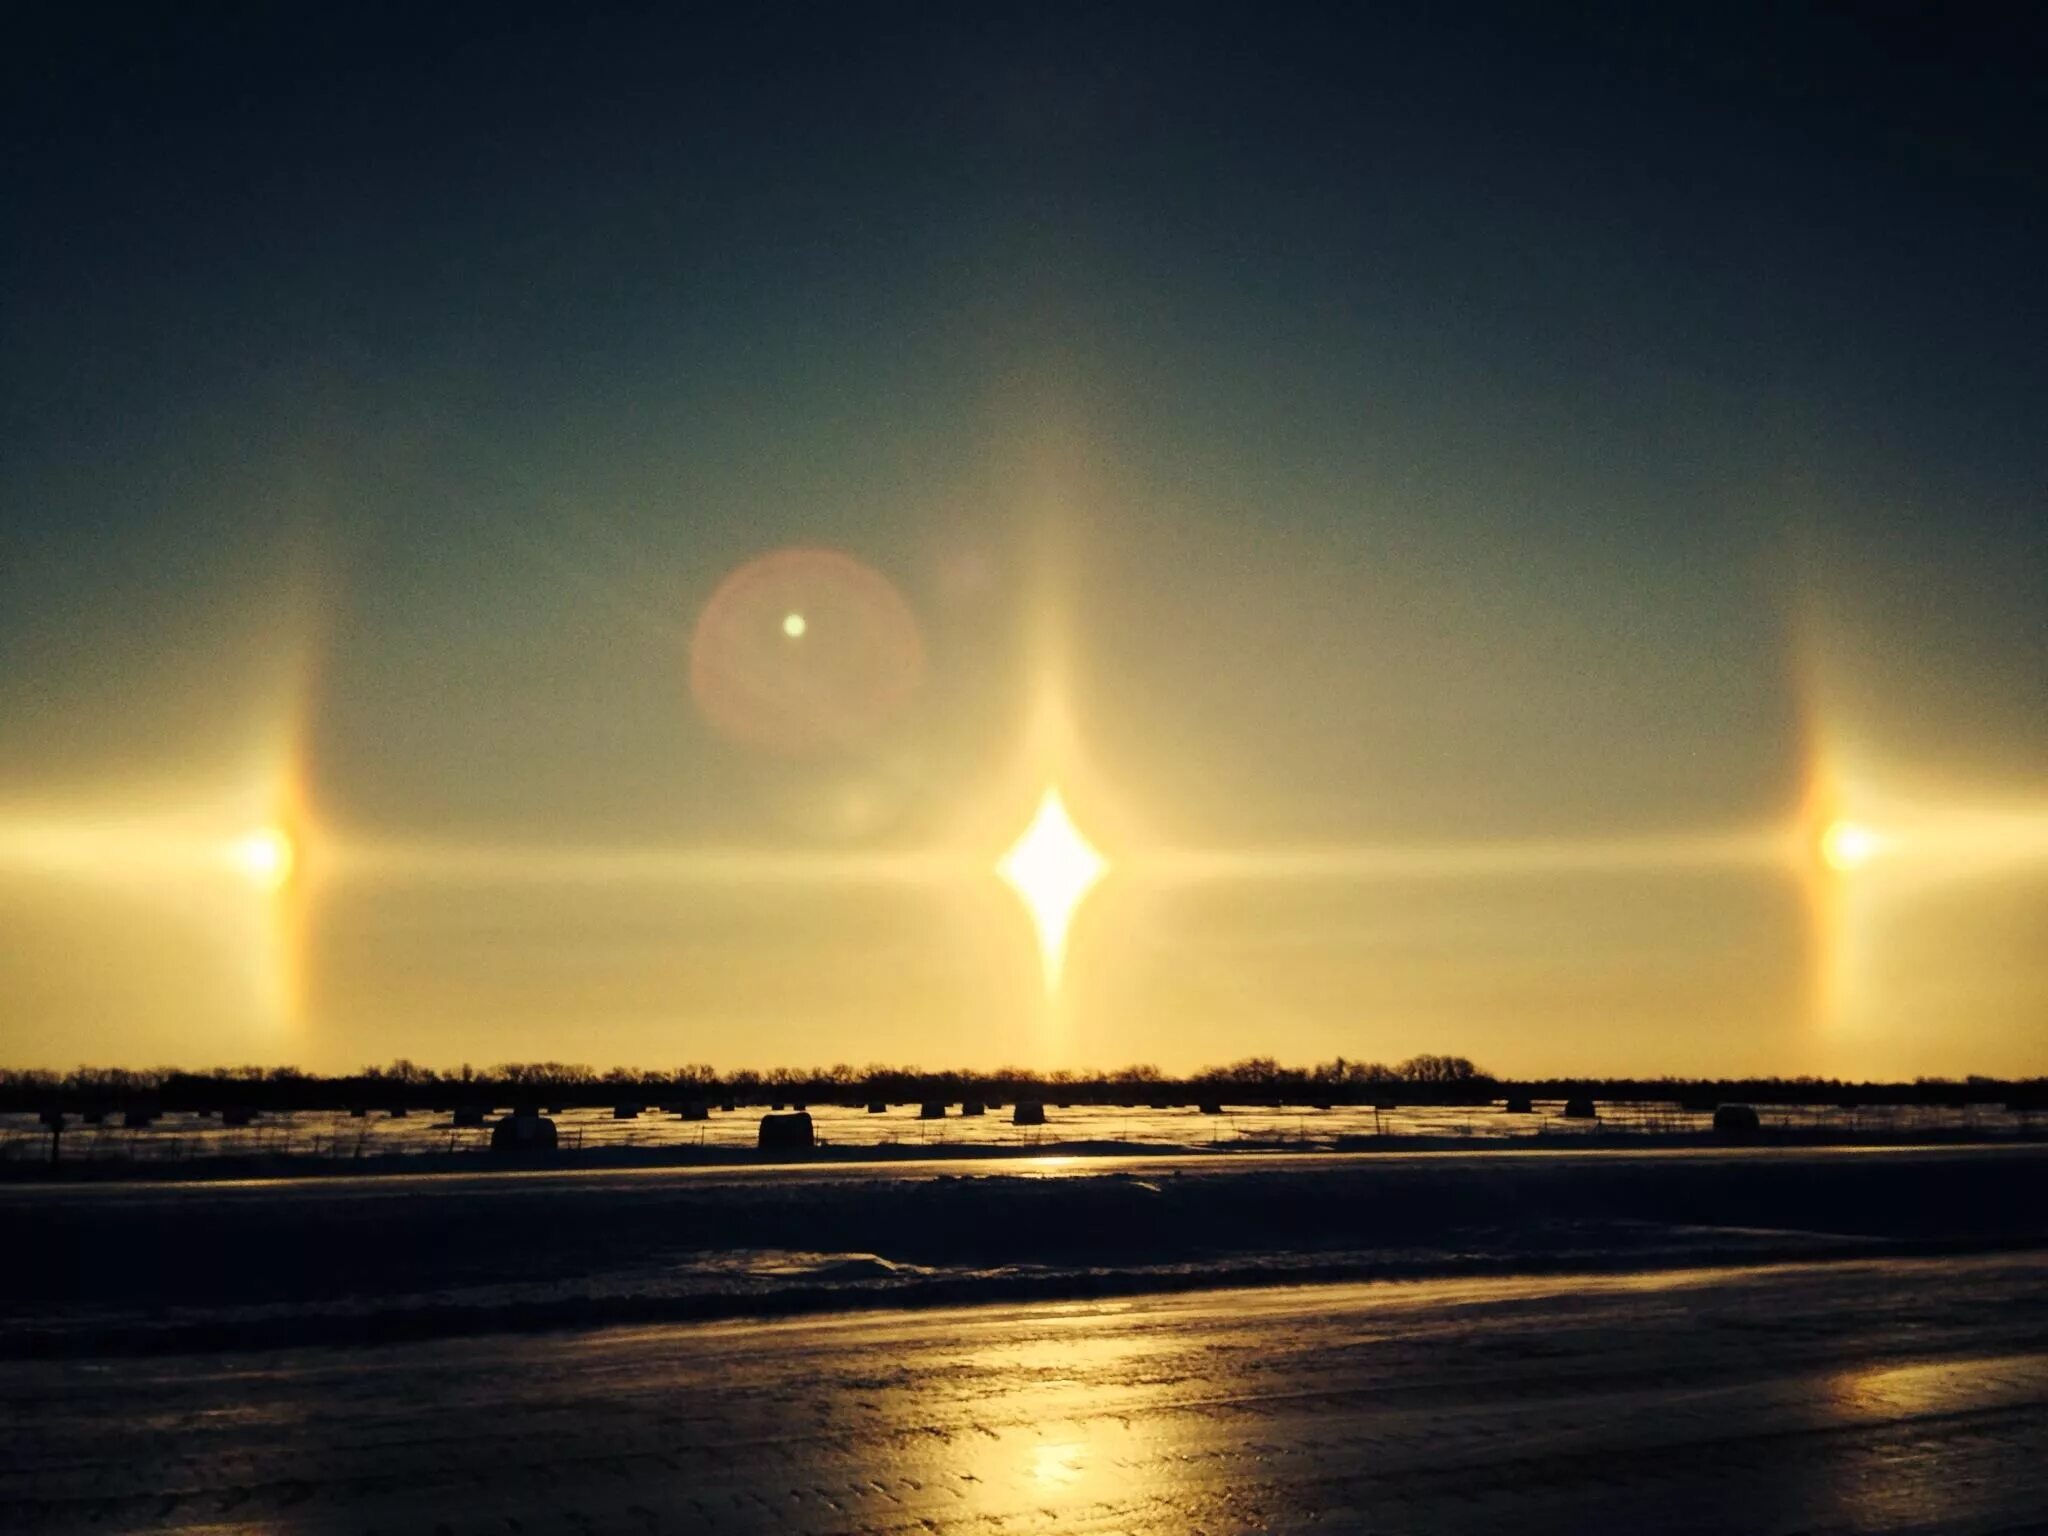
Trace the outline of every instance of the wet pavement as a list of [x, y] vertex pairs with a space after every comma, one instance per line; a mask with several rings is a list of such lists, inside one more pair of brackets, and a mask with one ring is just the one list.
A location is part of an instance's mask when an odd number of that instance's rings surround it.
[[0, 1527], [12, 1531], [415, 1532], [742, 1532], [1725, 1531], [2007, 1531], [2048, 1528], [2048, 1255], [2021, 1254], [1631, 1275], [1447, 1280], [484, 1338], [401, 1346], [6, 1364]]

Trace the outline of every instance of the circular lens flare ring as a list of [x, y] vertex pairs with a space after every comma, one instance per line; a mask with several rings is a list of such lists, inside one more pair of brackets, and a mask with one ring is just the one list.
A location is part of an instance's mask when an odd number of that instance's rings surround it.
[[694, 702], [708, 725], [732, 742], [797, 758], [872, 748], [901, 723], [923, 683], [926, 665], [921, 628], [907, 601], [883, 573], [838, 550], [788, 547], [759, 556], [724, 577], [699, 614], [690, 640], [689, 683]]

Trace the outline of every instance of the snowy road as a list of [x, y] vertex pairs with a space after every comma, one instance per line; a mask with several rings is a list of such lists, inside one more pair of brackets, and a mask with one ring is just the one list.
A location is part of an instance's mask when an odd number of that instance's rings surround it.
[[1562, 1279], [1428, 1281], [476, 1339], [369, 1349], [7, 1364], [0, 1527], [12, 1531], [402, 1532], [1094, 1532], [1636, 1530], [1777, 1532], [2048, 1529], [2048, 1255], [2014, 1255]]

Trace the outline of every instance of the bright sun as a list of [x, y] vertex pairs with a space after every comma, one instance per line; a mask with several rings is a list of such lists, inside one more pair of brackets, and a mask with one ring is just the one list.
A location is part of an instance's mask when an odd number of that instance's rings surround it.
[[1107, 873], [1107, 863], [1074, 826], [1056, 789], [1049, 786], [1030, 825], [996, 866], [997, 873], [1020, 895], [1037, 928], [1048, 995], [1057, 990], [1063, 965], [1067, 936], [1075, 912], [1092, 887]]
[[264, 890], [278, 890], [290, 880], [296, 861], [295, 847], [288, 834], [275, 826], [253, 831], [234, 841], [227, 850], [233, 867], [253, 884]]
[[1821, 839], [1821, 851], [1824, 861], [1833, 870], [1845, 872], [1861, 868], [1881, 851], [1882, 841], [1878, 834], [1868, 827], [1845, 820], [1837, 820], [1828, 826]]

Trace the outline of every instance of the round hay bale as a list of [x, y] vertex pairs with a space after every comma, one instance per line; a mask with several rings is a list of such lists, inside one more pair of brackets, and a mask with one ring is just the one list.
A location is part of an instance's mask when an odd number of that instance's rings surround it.
[[962, 1102], [961, 1113], [963, 1117], [977, 1117], [985, 1115], [985, 1105], [979, 1101], [968, 1100]]
[[498, 1121], [492, 1128], [490, 1145], [493, 1154], [506, 1155], [536, 1154], [556, 1151], [558, 1144], [558, 1133], [553, 1119], [530, 1113], [516, 1113]]
[[1198, 1106], [1198, 1113], [1205, 1115], [1222, 1115], [1224, 1111], [1223, 1105], [1216, 1101], [1203, 1101]]
[[889, 1105], [881, 1101], [871, 1101], [866, 1106], [866, 1113], [871, 1114], [886, 1114]]
[[1503, 1103], [1503, 1113], [1525, 1115], [1533, 1112], [1533, 1103], [1530, 1095], [1509, 1095]]
[[1577, 1119], [1598, 1119], [1598, 1113], [1594, 1101], [1588, 1097], [1575, 1097], [1567, 1099], [1562, 1113], [1564, 1118]]
[[1020, 1101], [1015, 1106], [1012, 1117], [1012, 1124], [1022, 1126], [1041, 1126], [1046, 1124], [1045, 1108], [1042, 1102], [1028, 1101]]
[[1747, 1104], [1731, 1103], [1717, 1106], [1713, 1113], [1713, 1128], [1716, 1133], [1725, 1136], [1743, 1136], [1756, 1134], [1760, 1128], [1760, 1120], [1755, 1109]]
[[937, 1101], [928, 1101], [921, 1105], [919, 1115], [920, 1120], [933, 1120], [945, 1118], [947, 1110], [946, 1103]]
[[685, 1101], [677, 1106], [676, 1111], [677, 1118], [684, 1121], [708, 1121], [708, 1106], [701, 1102]]
[[763, 1151], [808, 1151], [814, 1147], [814, 1130], [812, 1118], [806, 1111], [796, 1111], [788, 1113], [771, 1113], [763, 1116], [759, 1124], [757, 1147]]

